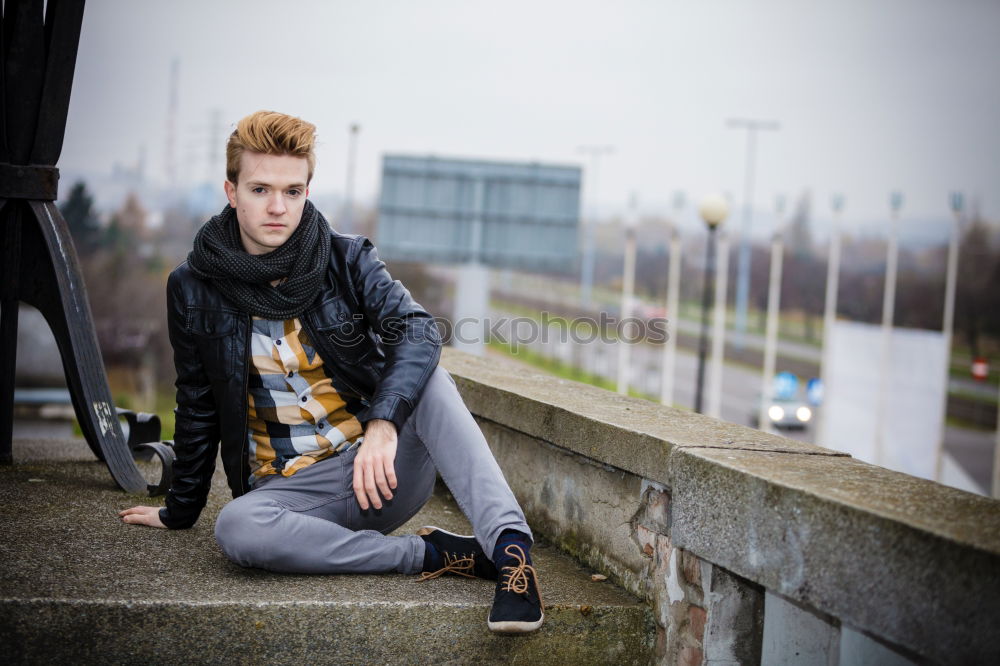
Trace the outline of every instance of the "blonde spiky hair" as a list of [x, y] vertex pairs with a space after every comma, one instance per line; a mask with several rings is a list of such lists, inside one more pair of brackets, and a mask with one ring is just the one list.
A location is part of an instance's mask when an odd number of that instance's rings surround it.
[[242, 153], [247, 150], [270, 155], [290, 155], [307, 158], [308, 164], [308, 181], [311, 181], [315, 166], [315, 125], [296, 117], [272, 111], [261, 110], [249, 115], [239, 121], [236, 129], [229, 138], [226, 149], [227, 179], [236, 185], [239, 174]]

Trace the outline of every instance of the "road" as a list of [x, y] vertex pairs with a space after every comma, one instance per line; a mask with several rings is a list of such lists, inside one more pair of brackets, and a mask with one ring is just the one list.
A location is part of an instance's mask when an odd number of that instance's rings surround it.
[[[550, 326], [549, 336], [531, 335], [531, 325], [521, 324], [517, 336], [513, 335], [511, 322], [518, 316], [493, 307], [489, 315], [494, 322], [507, 322], [495, 328], [505, 340], [525, 340], [523, 347], [537, 354], [558, 359], [565, 363], [614, 382], [617, 378], [618, 355], [617, 342], [598, 340], [576, 343], [556, 325]], [[984, 494], [989, 487], [995, 444], [994, 432], [949, 427], [945, 431], [946, 474], [942, 482], [974, 492]], [[739, 364], [724, 363], [721, 402], [721, 419], [748, 426], [756, 406], [762, 380], [760, 372]], [[630, 388], [657, 398], [660, 394], [662, 346], [639, 344], [632, 346]], [[697, 363], [696, 354], [678, 348], [675, 381], [675, 406], [693, 409]], [[781, 435], [809, 442], [815, 440], [813, 427], [802, 431], [783, 431]]]

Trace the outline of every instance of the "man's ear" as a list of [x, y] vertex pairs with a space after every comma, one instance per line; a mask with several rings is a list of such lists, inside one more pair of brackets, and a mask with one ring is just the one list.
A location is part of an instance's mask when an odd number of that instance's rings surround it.
[[231, 182], [227, 180], [224, 183], [224, 189], [230, 205], [234, 208], [236, 207], [236, 200], [235, 196], [236, 192], [236, 185]]

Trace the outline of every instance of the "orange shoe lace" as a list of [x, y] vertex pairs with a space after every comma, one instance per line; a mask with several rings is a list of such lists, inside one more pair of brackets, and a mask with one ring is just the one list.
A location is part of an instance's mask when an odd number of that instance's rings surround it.
[[506, 578], [503, 583], [503, 590], [525, 595], [529, 589], [528, 572], [534, 577], [536, 590], [538, 594], [540, 607], [544, 608], [537, 572], [533, 566], [528, 564], [523, 550], [518, 544], [511, 544], [505, 547], [504, 552], [517, 560], [518, 564], [514, 566], [504, 566], [501, 570]]
[[459, 557], [457, 554], [453, 555], [445, 551], [443, 555], [445, 566], [437, 571], [431, 572], [421, 572], [418, 582], [424, 581], [436, 578], [448, 573], [470, 578], [477, 578], [472, 572], [474, 568], [474, 559], [470, 556]]

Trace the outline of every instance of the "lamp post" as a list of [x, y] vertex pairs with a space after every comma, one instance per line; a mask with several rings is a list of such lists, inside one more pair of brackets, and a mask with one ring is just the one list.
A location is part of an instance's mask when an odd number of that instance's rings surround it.
[[775, 131], [780, 129], [780, 124], [775, 121], [739, 118], [727, 119], [727, 127], [735, 129], [745, 129], [747, 133], [747, 143], [743, 201], [743, 217], [740, 235], [738, 259], [735, 313], [735, 326], [736, 334], [734, 341], [737, 348], [743, 348], [747, 323], [751, 260], [750, 239], [752, 224], [757, 131], [766, 130]]
[[839, 273], [841, 258], [841, 221], [845, 200], [844, 194], [836, 193], [830, 198], [833, 215], [830, 233], [827, 273], [825, 291], [823, 329], [823, 340], [820, 373], [823, 391], [823, 401], [820, 406], [817, 429], [820, 444], [825, 446], [827, 437], [825, 433], [827, 425], [825, 403], [826, 396], [830, 395], [830, 380], [831, 363], [830, 359], [833, 330], [836, 319], [839, 285]]
[[949, 242], [946, 269], [946, 278], [944, 308], [942, 326], [944, 354], [944, 398], [942, 409], [941, 431], [937, 445], [935, 467], [935, 481], [942, 482], [943, 453], [947, 423], [948, 386], [950, 379], [950, 372], [955, 298], [957, 282], [957, 267], [960, 225], [964, 201], [963, 193], [956, 191], [951, 193], [949, 201], [953, 216], [949, 231]]
[[773, 393], [779, 320], [783, 256], [784, 252], [783, 235], [785, 202], [784, 197], [779, 196], [776, 203], [777, 227], [772, 238], [765, 341], [763, 369], [761, 381], [761, 402], [759, 408], [758, 421], [759, 429], [768, 432], [772, 431], [768, 410]]
[[589, 191], [590, 209], [582, 229], [583, 237], [580, 302], [581, 306], [589, 308], [592, 301], [593, 278], [596, 253], [595, 246], [595, 239], [599, 200], [598, 189], [598, 176], [601, 157], [614, 153], [614, 147], [606, 145], [586, 145], [578, 147], [578, 152], [591, 156], [591, 168], [587, 176], [586, 186]]
[[661, 403], [667, 405], [673, 405], [677, 339], [679, 332], [678, 326], [679, 318], [679, 285], [681, 273], [681, 246], [678, 228], [680, 215], [685, 203], [685, 197], [683, 192], [677, 191], [674, 196], [674, 219], [670, 231], [669, 269], [666, 308], [666, 317], [671, 327], [664, 345], [664, 354], [662, 366], [661, 391]]
[[705, 414], [714, 418], [721, 418], [723, 370], [726, 330], [726, 316], [729, 256], [730, 243], [728, 230], [722, 230], [717, 233], [713, 308], [711, 332], [712, 338], [708, 361], [707, 396]]
[[902, 192], [895, 191], [890, 194], [891, 216], [887, 247], [886, 279], [884, 289], [881, 335], [879, 388], [877, 402], [874, 465], [885, 466], [887, 416], [891, 366], [891, 341], [894, 315], [898, 254], [898, 221], [903, 202]]
[[631, 197], [629, 210], [625, 219], [625, 246], [623, 276], [623, 280], [620, 321], [625, 325], [618, 326], [618, 334], [625, 337], [617, 341], [618, 355], [617, 392], [624, 395], [628, 393], [628, 389], [630, 378], [630, 359], [631, 345], [634, 340], [632, 333], [634, 324], [631, 320], [633, 316], [634, 302], [634, 290], [636, 255], [636, 238], [638, 222], [638, 203], [637, 196], [634, 192]]
[[699, 208], [699, 213], [706, 224], [708, 230], [703, 288], [702, 309], [695, 397], [695, 411], [701, 414], [704, 382], [704, 373], [708, 342], [708, 316], [712, 305], [714, 286], [716, 229], [728, 215], [729, 209], [728, 203], [722, 195], [711, 195], [703, 200]]

